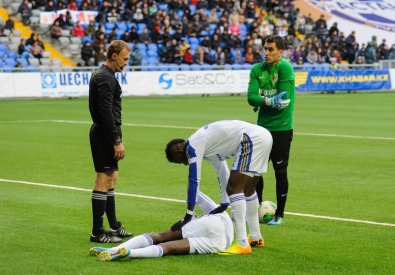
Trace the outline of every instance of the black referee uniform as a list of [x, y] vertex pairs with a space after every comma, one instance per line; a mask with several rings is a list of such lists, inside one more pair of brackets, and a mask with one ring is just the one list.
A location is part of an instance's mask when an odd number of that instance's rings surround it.
[[93, 123], [93, 124], [90, 130], [90, 140], [92, 156], [95, 169], [96, 172], [117, 171], [118, 169], [118, 161], [114, 157], [114, 144], [120, 145], [119, 144], [122, 140], [121, 123], [122, 125], [121, 114], [121, 95], [122, 91], [120, 85], [115, 77], [114, 71], [106, 65], [103, 65], [93, 73], [89, 85], [89, 108]]

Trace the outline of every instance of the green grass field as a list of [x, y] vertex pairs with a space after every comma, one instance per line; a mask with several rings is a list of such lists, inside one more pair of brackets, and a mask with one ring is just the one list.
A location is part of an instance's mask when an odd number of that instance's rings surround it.
[[[290, 187], [284, 226], [272, 227], [262, 224], [261, 230], [266, 242], [264, 249], [253, 249], [252, 255], [225, 257], [216, 255], [170, 256], [158, 259], [123, 260], [116, 262], [101, 262], [88, 255], [91, 224], [91, 195], [95, 174], [90, 154], [89, 139], [90, 118], [87, 99], [0, 100], [0, 186], [2, 191], [0, 202], [0, 274], [217, 274], [395, 274], [395, 92], [375, 93], [297, 94], [294, 119], [295, 123], [289, 170]], [[127, 230], [137, 234], [165, 230], [184, 215], [187, 167], [168, 163], [164, 153], [165, 144], [172, 138], [187, 138], [198, 128], [212, 121], [223, 119], [238, 119], [255, 123], [256, 115], [246, 101], [246, 96], [203, 96], [123, 98], [123, 131], [126, 157], [120, 164], [120, 175], [116, 190], [117, 214]], [[219, 198], [218, 186], [214, 170], [205, 162], [202, 173], [201, 190], [218, 202]], [[265, 179], [265, 200], [275, 201], [274, 173], [270, 163]]]

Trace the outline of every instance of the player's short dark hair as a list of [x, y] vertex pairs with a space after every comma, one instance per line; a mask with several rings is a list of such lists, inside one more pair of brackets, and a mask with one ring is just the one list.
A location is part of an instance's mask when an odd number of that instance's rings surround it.
[[168, 143], [165, 150], [166, 156], [169, 162], [173, 162], [171, 151], [171, 149], [175, 144], [184, 143], [185, 141], [184, 139], [178, 138], [179, 139], [174, 139], [169, 142]]
[[278, 50], [283, 50], [285, 49], [285, 45], [284, 41], [282, 37], [278, 35], [271, 35], [273, 36], [269, 36], [265, 41], [265, 43], [275, 43]]
[[130, 47], [127, 43], [122, 40], [113, 40], [107, 49], [106, 56], [107, 60], [111, 59], [113, 54], [119, 54], [125, 47], [130, 53], [131, 48]]

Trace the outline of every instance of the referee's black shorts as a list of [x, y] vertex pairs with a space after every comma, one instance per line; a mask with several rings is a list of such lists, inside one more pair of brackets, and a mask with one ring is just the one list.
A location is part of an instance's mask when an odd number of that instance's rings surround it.
[[272, 150], [271, 151], [270, 155], [270, 159], [272, 162], [274, 169], [278, 168], [287, 167], [288, 165], [291, 144], [293, 136], [293, 130], [288, 130], [286, 131], [282, 131], [270, 132], [272, 136], [273, 140]]
[[[92, 156], [94, 167], [96, 172], [101, 172], [118, 171], [118, 161], [114, 157], [115, 152], [114, 151], [114, 147], [113, 142], [111, 138], [108, 134], [106, 130], [99, 125], [93, 124], [91, 127], [89, 136], [90, 138], [90, 143]], [[121, 137], [121, 132], [119, 127], [119, 132]]]

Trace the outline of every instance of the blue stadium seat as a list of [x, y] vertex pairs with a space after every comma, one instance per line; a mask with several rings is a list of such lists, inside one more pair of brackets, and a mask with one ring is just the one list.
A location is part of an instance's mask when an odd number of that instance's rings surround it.
[[233, 65], [233, 70], [243, 70], [243, 65], [239, 64], [233, 64], [232, 67]]
[[177, 14], [178, 14], [179, 18], [179, 20], [181, 20], [184, 13], [184, 11], [183, 10], [179, 10]]
[[146, 44], [142, 43], [136, 43], [135, 45], [137, 46], [139, 50], [143, 52], [144, 50], [144, 53], [147, 49], [147, 48]]
[[194, 15], [192, 14], [195, 14], [196, 8], [196, 6], [194, 5], [190, 5], [189, 4], [190, 14]]
[[168, 71], [168, 64], [163, 63], [159, 63], [158, 65], [159, 69], [159, 71]]
[[146, 46], [148, 46], [148, 51], [157, 51], [158, 49], [157, 44], [153, 43], [150, 43]]
[[134, 27], [137, 29], [137, 27], [135, 23], [126, 23], [128, 30], [131, 31], [133, 26]]
[[128, 45], [130, 46], [131, 50], [133, 49], [134, 45], [134, 43], [129, 42]]
[[127, 29], [128, 31], [128, 28], [126, 24], [127, 23], [122, 22], [118, 22], [117, 24], [118, 30], [122, 32], [122, 35]]
[[83, 46], [87, 40], [91, 45], [92, 43], [92, 37], [90, 36], [85, 36], [81, 38], [82, 44]]
[[156, 58], [158, 56], [157, 51], [149, 50], [147, 51], [146, 52], [148, 57], [155, 57]]
[[29, 65], [28, 61], [26, 60], [28, 59], [22, 58], [17, 58], [17, 62], [20, 62], [21, 63], [23, 67], [28, 67]]
[[194, 52], [199, 46], [199, 44], [191, 44], [190, 47]]
[[147, 65], [148, 63], [148, 61], [147, 57], [143, 57], [141, 64], [143, 66]]
[[201, 69], [205, 71], [211, 71], [212, 69], [211, 65], [207, 63], [203, 63], [202, 66], [202, 68]]
[[4, 58], [5, 65], [4, 67], [8, 66], [15, 67], [16, 63], [16, 60], [13, 58], [6, 58], [5, 60]]
[[38, 72], [39, 70], [37, 66], [31, 65], [29, 65], [25, 68], [27, 68], [28, 72]]
[[3, 72], [6, 73], [12, 73], [15, 66], [5, 65], [3, 67]]
[[209, 52], [212, 57], [214, 57], [216, 52], [216, 50], [211, 49], [210, 52]]
[[233, 68], [234, 67], [230, 64], [225, 64], [225, 70], [232, 70]]
[[169, 70], [172, 71], [179, 71], [179, 65], [178, 64], [170, 63], [172, 64], [168, 64]]
[[145, 28], [147, 27], [146, 23], [138, 23], [137, 26], [137, 31], [141, 31]]
[[[7, 53], [7, 51], [4, 51], [0, 50], [0, 59], [4, 59], [3, 58]], [[2, 63], [1, 61], [0, 63]]]
[[195, 44], [199, 45], [199, 42], [198, 38], [194, 37], [189, 37], [189, 44], [191, 45]]
[[3, 44], [0, 44], [0, 52], [7, 52], [8, 48], [7, 50], [7, 45]]
[[212, 23], [209, 25], [209, 28], [210, 30], [214, 30], [214, 32], [217, 27], [217, 24]]
[[151, 66], [156, 66], [158, 62], [157, 58], [155, 57], [148, 57], [148, 65]]
[[105, 33], [107, 34], [112, 32], [115, 26], [115, 23], [107, 22], [104, 24], [105, 29]]
[[200, 71], [201, 69], [201, 68], [200, 64], [191, 64], [191, 70], [196, 71]]
[[210, 35], [209, 31], [205, 30], [201, 30], [200, 34], [198, 35], [201, 37], [203, 37], [207, 35]]
[[190, 69], [191, 69], [189, 64], [181, 64], [180, 66], [180, 70], [183, 71], [190, 71]]
[[17, 53], [12, 51], [8, 51], [7, 54], [8, 58], [11, 58], [16, 59], [17, 57]]
[[159, 70], [160, 71], [168, 71], [169, 69], [170, 68], [166, 65], [169, 65], [164, 63], [160, 63], [158, 64]]
[[244, 24], [240, 24], [239, 27], [240, 27], [240, 31], [243, 32], [247, 33], [248, 29], [247, 31], [247, 26]]
[[159, 10], [166, 10], [167, 12], [168, 8], [168, 5], [166, 4], [159, 4], [158, 7]]
[[253, 65], [248, 63], [246, 63], [242, 65], [242, 68], [245, 70], [250, 70], [251, 69]]

